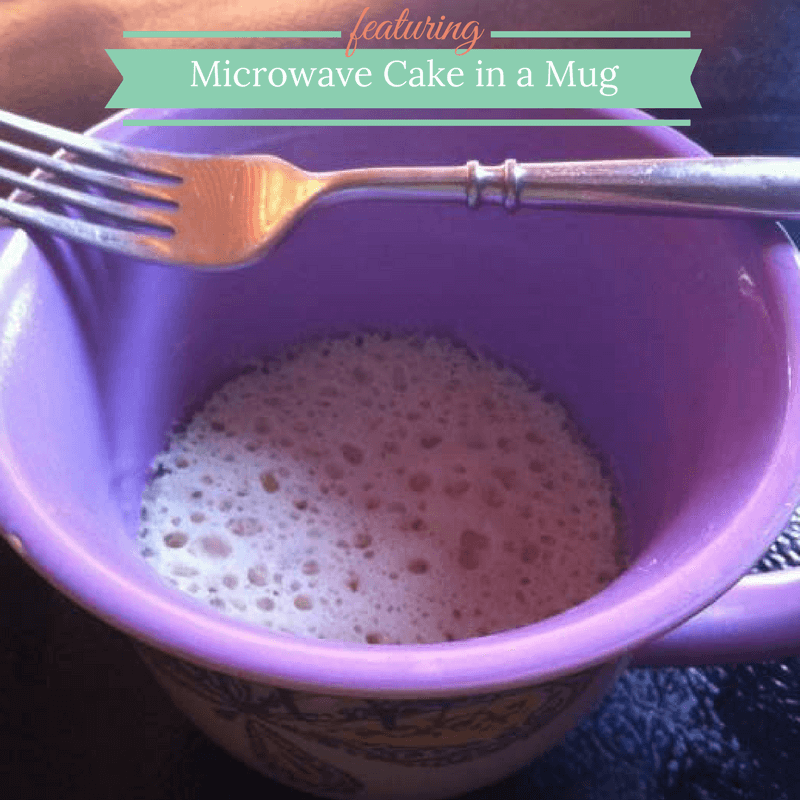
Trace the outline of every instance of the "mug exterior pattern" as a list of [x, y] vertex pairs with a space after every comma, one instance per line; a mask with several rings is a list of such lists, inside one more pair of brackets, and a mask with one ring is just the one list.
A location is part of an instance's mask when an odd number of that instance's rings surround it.
[[314, 794], [340, 798], [369, 796], [368, 787], [360, 778], [317, 755], [319, 746], [361, 760], [417, 769], [452, 767], [493, 755], [531, 737], [584, 697], [608, 664], [533, 686], [474, 695], [439, 698], [375, 699], [332, 696], [253, 683], [207, 669], [140, 645], [141, 655], [171, 695], [189, 693], [193, 702], [202, 704], [218, 718], [243, 725], [249, 751], [244, 758], [274, 780]]

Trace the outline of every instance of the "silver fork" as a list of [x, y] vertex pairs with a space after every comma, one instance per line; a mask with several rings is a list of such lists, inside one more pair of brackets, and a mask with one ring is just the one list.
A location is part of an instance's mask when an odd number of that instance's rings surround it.
[[[270, 155], [236, 156], [180, 155], [124, 146], [67, 131], [0, 110], [0, 124], [41, 138], [64, 149], [53, 157], [0, 140], [0, 153], [39, 169], [29, 177], [0, 167], [0, 178], [32, 195], [58, 202], [56, 211], [34, 206], [16, 192], [8, 200], [0, 199], [0, 213], [21, 225], [33, 226], [67, 238], [139, 258], [205, 269], [233, 268], [250, 264], [288, 232], [313, 203], [352, 198], [465, 200], [471, 208], [485, 202], [499, 204], [512, 211], [521, 206], [593, 209], [791, 219], [800, 219], [800, 158], [707, 158], [569, 162], [524, 164], [510, 159], [497, 166], [482, 166], [476, 161], [452, 167], [383, 167], [326, 172], [308, 172]], [[75, 215], [76, 208], [90, 212], [91, 221]], [[112, 190], [113, 198], [97, 194], [97, 189]]]

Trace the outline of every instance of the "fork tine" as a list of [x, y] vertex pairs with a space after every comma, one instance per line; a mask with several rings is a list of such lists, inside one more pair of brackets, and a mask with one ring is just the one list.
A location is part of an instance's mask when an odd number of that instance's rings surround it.
[[[136, 148], [118, 145], [79, 134], [37, 121], [0, 109], [0, 124], [32, 135], [85, 156], [89, 156], [107, 161], [117, 165], [137, 168]], [[149, 168], [148, 171], [168, 177], [177, 177], [168, 172]]]
[[145, 183], [140, 179], [134, 179], [79, 164], [60, 158], [55, 157], [8, 142], [0, 140], [0, 153], [4, 153], [18, 160], [53, 173], [94, 185], [113, 189], [146, 199], [170, 202], [171, 196], [167, 188], [153, 182]]
[[82, 243], [149, 260], [159, 258], [163, 259], [163, 240], [153, 237], [68, 217], [53, 213], [37, 207], [33, 207], [0, 198], [0, 214], [20, 224], [27, 225]]
[[73, 190], [56, 184], [27, 177], [0, 167], [0, 179], [34, 194], [59, 200], [70, 205], [99, 212], [123, 220], [171, 230], [169, 219], [169, 212], [165, 209], [152, 209], [112, 200]]

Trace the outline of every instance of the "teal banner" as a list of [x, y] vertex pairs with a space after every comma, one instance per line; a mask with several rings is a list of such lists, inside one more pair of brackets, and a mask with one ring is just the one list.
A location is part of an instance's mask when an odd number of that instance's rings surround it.
[[373, 50], [359, 49], [347, 58], [344, 50], [320, 49], [119, 49], [106, 51], [124, 78], [106, 107], [110, 108], [206, 108], [355, 109], [586, 108], [700, 108], [700, 104], [691, 83], [691, 74], [701, 51], [694, 49], [552, 49], [474, 50], [459, 56], [450, 50], [434, 49]]

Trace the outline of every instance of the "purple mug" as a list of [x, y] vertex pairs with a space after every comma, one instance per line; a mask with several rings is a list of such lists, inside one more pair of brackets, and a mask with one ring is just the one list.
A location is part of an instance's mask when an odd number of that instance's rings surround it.
[[[742, 577], [778, 534], [800, 496], [800, 409], [794, 377], [800, 373], [800, 275], [796, 251], [780, 229], [768, 223], [538, 210], [510, 215], [500, 208], [365, 202], [315, 209], [281, 245], [252, 269], [210, 274], [138, 262], [10, 228], [0, 229], [0, 518], [6, 538], [27, 562], [74, 601], [132, 637], [173, 699], [220, 744], [257, 769], [298, 788], [329, 797], [432, 798], [452, 796], [502, 778], [559, 740], [631, 661], [653, 664], [744, 660], [800, 652], [800, 571]], [[614, 467], [629, 525], [630, 568], [588, 602], [534, 625], [477, 639], [432, 645], [358, 645], [293, 637], [240, 623], [164, 585], [140, 557], [134, 542], [146, 469], [173, 423], [216, 383], [250, 359], [311, 335], [412, 328], [448, 332], [534, 372], [566, 405]], [[703, 151], [672, 129], [645, 126], [489, 128], [123, 127], [121, 114], [92, 131], [103, 138], [177, 151], [271, 152], [312, 170], [378, 164], [437, 164], [623, 157], [703, 155]], [[154, 118], [198, 117], [198, 112], [136, 112]], [[643, 120], [639, 112], [611, 112], [617, 121]]]

